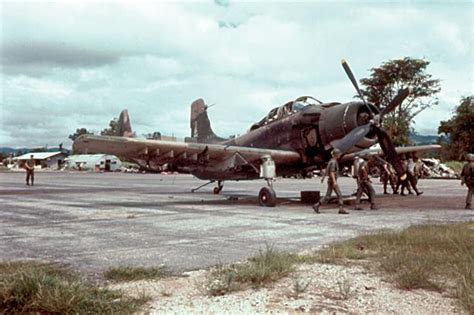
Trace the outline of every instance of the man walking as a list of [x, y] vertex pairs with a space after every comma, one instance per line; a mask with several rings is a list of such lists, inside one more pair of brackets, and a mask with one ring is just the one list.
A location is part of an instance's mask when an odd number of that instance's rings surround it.
[[328, 176], [327, 185], [328, 183], [327, 191], [325, 197], [320, 201], [313, 205], [313, 208], [316, 213], [320, 213], [319, 208], [322, 204], [327, 204], [331, 195], [333, 190], [336, 194], [338, 199], [339, 209], [338, 214], [350, 214], [343, 207], [343, 201], [341, 192], [337, 182], [337, 177], [339, 170], [338, 160], [341, 156], [340, 150], [336, 148], [332, 152], [332, 158], [329, 162], [327, 166], [325, 175], [320, 182], [323, 182], [325, 176]]
[[30, 185], [29, 183], [31, 178], [31, 184], [33, 187], [34, 183], [34, 172], [35, 162], [33, 154], [31, 154], [30, 157], [30, 159], [25, 161], [24, 167], [26, 171], [26, 185]]
[[358, 181], [359, 185], [357, 193], [355, 210], [361, 210], [363, 209], [359, 206], [362, 194], [365, 191], [367, 191], [372, 210], [377, 210], [375, 203], [375, 192], [372, 185], [369, 177], [368, 164], [365, 159], [359, 166], [358, 175]]
[[384, 162], [381, 169], [381, 173], [380, 177], [383, 184], [384, 192], [384, 194], [388, 194], [387, 190], [387, 186], [389, 182], [392, 189], [393, 194], [398, 194], [398, 192], [395, 187], [397, 179], [393, 167], [388, 162]]
[[472, 193], [473, 195], [474, 189], [474, 154], [466, 154], [467, 162], [463, 167], [461, 174], [461, 185], [462, 185], [466, 184], [468, 191], [466, 198], [466, 204], [465, 209], [471, 209]]

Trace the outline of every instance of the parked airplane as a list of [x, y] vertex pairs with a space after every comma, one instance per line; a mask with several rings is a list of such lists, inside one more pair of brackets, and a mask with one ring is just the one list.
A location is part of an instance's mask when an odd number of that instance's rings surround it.
[[[384, 115], [394, 110], [409, 94], [408, 89], [404, 89], [381, 111], [373, 104], [366, 102], [347, 63], [343, 60], [343, 66], [362, 100], [345, 103], [324, 103], [310, 96], [303, 96], [273, 109], [258, 122], [252, 125], [247, 133], [238, 137], [227, 139], [216, 136], [212, 130], [207, 113], [207, 107], [202, 99], [195, 100], [191, 107], [191, 136], [185, 143], [131, 138], [132, 131], [127, 109], [122, 112], [119, 119], [120, 134], [116, 136], [83, 135], [74, 140], [73, 148], [75, 153], [107, 153], [127, 158], [152, 168], [167, 164], [178, 171], [190, 173], [209, 182], [193, 190], [217, 181], [214, 193], [219, 193], [222, 189], [224, 180], [247, 180], [264, 178], [268, 185], [260, 190], [258, 199], [261, 206], [276, 206], [276, 195], [272, 185], [275, 177], [303, 174], [325, 165], [330, 158], [332, 149], [337, 148], [343, 153], [342, 161], [350, 161], [358, 151], [367, 155], [383, 155], [388, 162], [392, 164], [400, 177], [404, 176], [398, 154], [404, 153], [436, 150], [440, 147], [436, 145], [395, 148], [388, 134], [379, 126]], [[377, 142], [381, 145], [382, 152], [367, 149]]]

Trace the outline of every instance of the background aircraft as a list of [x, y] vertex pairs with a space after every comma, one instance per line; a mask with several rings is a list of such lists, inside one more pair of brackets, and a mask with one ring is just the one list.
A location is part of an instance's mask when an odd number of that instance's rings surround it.
[[[214, 193], [220, 193], [224, 180], [247, 180], [263, 178], [268, 184], [259, 191], [259, 203], [263, 206], [276, 206], [276, 196], [273, 186], [274, 177], [302, 174], [324, 166], [330, 158], [332, 149], [337, 148], [344, 154], [342, 161], [352, 160], [356, 152], [363, 150], [366, 155], [383, 154], [386, 160], [393, 165], [399, 176], [403, 176], [403, 169], [397, 154], [404, 153], [436, 150], [440, 146], [433, 145], [427, 146], [395, 148], [389, 136], [380, 126], [383, 116], [400, 105], [410, 92], [406, 89], [401, 90], [395, 98], [381, 111], [373, 104], [366, 102], [348, 65], [343, 60], [343, 66], [362, 100], [345, 103], [323, 103], [311, 96], [303, 96], [273, 109], [259, 121], [251, 126], [248, 132], [238, 137], [227, 139], [216, 136], [212, 130], [207, 113], [207, 107], [202, 99], [195, 100], [191, 107], [191, 137], [185, 142], [162, 141], [131, 138], [132, 130], [127, 110], [122, 111], [119, 120], [119, 136], [107, 136], [83, 135], [74, 140], [73, 149], [75, 153], [105, 153], [121, 156], [152, 168], [166, 164], [177, 171], [190, 173], [201, 179], [206, 179], [210, 181], [197, 189], [215, 181], [219, 184], [214, 189]], [[366, 150], [378, 141], [382, 150]]]

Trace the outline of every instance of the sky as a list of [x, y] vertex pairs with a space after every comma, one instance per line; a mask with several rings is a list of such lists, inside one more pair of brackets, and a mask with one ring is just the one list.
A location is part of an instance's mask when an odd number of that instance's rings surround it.
[[258, 121], [271, 109], [303, 95], [311, 95], [325, 102], [347, 102], [353, 99], [355, 92], [340, 64], [341, 59], [347, 59], [357, 79], [369, 77], [371, 68], [378, 67], [387, 61], [407, 57], [422, 58], [431, 62], [425, 71], [441, 81], [438, 105], [417, 115], [413, 126], [419, 134], [436, 134], [440, 121], [449, 119], [462, 96], [474, 95], [474, 1], [234, 1], [230, 0], [198, 1], [91, 1], [84, 0], [38, 1], [0, 0], [1, 27], [0, 112], [0, 146], [22, 147], [71, 145], [68, 135], [83, 127], [98, 134], [125, 107], [129, 111], [133, 128], [139, 137], [155, 131], [179, 137], [190, 136], [190, 103], [201, 96], [209, 104], [215, 104], [208, 110], [214, 132], [223, 137], [245, 133], [253, 122]]

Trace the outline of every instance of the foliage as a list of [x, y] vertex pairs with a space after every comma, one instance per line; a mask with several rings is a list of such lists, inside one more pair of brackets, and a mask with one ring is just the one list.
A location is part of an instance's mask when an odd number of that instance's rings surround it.
[[118, 118], [113, 118], [109, 123], [109, 127], [104, 129], [99, 133], [102, 135], [111, 136], [115, 136], [119, 134], [119, 129]]
[[370, 77], [361, 80], [361, 84], [366, 88], [362, 90], [363, 95], [368, 101], [373, 103], [380, 109], [386, 107], [402, 88], [410, 88], [410, 94], [399, 107], [386, 115], [383, 124], [384, 127], [391, 136], [395, 145], [409, 144], [409, 133], [411, 129], [412, 119], [422, 111], [438, 103], [438, 99], [433, 96], [440, 91], [439, 79], [432, 79], [432, 75], [425, 72], [426, 68], [429, 64], [427, 60], [415, 59], [406, 57], [402, 59], [391, 60], [384, 63], [379, 68], [372, 68]]
[[460, 103], [456, 109], [454, 115], [449, 120], [441, 121], [440, 125], [438, 129], [438, 134], [446, 134], [448, 141], [441, 140], [442, 150], [441, 154], [444, 160], [463, 160], [465, 153], [474, 152], [474, 95], [461, 98]]
[[143, 295], [137, 298], [126, 297], [119, 291], [105, 289], [94, 286], [85, 282], [76, 274], [55, 265], [26, 262], [0, 263], [0, 312], [7, 314], [107, 314], [117, 313], [128, 314], [139, 311], [141, 307], [149, 301], [149, 297]]
[[260, 287], [267, 283], [275, 281], [287, 275], [292, 271], [295, 264], [299, 262], [298, 256], [284, 252], [281, 252], [273, 248], [273, 246], [267, 245], [265, 250], [259, 250], [259, 254], [244, 263], [232, 265], [228, 267], [219, 266], [212, 274], [207, 284], [208, 293], [213, 296], [221, 295], [241, 289], [244, 285], [250, 285], [254, 287]]
[[[419, 288], [438, 291], [448, 291], [459, 300], [462, 306], [470, 313], [474, 313], [474, 236], [472, 232], [473, 226], [472, 222], [441, 225], [429, 224], [410, 227], [402, 231], [384, 231], [359, 237], [343, 242], [332, 245], [317, 254], [318, 261], [326, 263], [348, 263], [348, 259], [369, 262], [366, 266], [375, 267], [389, 276], [394, 283], [400, 288], [410, 290]], [[374, 260], [377, 264], [372, 263]]]
[[94, 133], [90, 132], [85, 128], [77, 128], [75, 132], [67, 137], [73, 141], [81, 135], [88, 134], [92, 134]]
[[159, 279], [164, 277], [168, 274], [164, 267], [154, 267], [150, 268], [140, 267], [120, 266], [122, 267], [112, 268], [108, 269], [104, 274], [104, 277], [109, 280], [118, 281], [133, 281], [147, 279]]
[[146, 139], [159, 140], [161, 140], [161, 136], [162, 137], [160, 132], [156, 131], [155, 132], [146, 134], [144, 135]]

